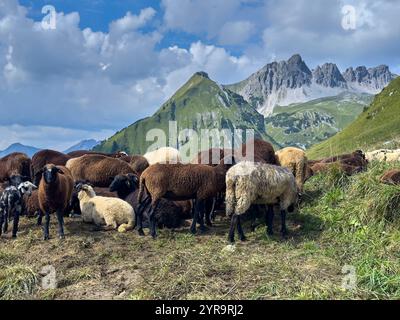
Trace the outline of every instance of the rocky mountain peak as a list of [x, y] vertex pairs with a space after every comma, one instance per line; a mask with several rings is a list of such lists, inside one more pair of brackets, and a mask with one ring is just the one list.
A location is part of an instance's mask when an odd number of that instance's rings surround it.
[[313, 72], [313, 80], [318, 84], [326, 87], [335, 88], [333, 87], [347, 88], [346, 81], [340, 72], [336, 64], [332, 63], [326, 63], [321, 66], [317, 66], [317, 67]]

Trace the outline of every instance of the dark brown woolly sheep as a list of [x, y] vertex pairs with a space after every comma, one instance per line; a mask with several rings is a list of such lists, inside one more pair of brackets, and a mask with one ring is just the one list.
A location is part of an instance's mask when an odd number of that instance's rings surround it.
[[94, 151], [86, 150], [77, 150], [75, 151], [70, 152], [66, 155], [68, 155], [72, 158], [76, 158], [80, 157], [84, 155], [100, 155], [107, 156], [113, 158], [119, 158], [119, 159], [129, 163], [131, 161], [131, 157], [124, 152], [112, 153], [106, 153]]
[[202, 164], [206, 165], [215, 166], [219, 164], [221, 160], [228, 156], [232, 154], [232, 150], [228, 149], [214, 148], [209, 148], [211, 149], [200, 151], [197, 155], [197, 156], [192, 159], [190, 163], [195, 164]]
[[365, 155], [361, 150], [357, 150], [353, 152], [348, 154], [343, 154], [335, 156], [334, 156], [320, 160], [319, 162], [324, 163], [332, 163], [338, 161], [342, 161], [351, 158], [360, 158], [366, 161]]
[[237, 149], [235, 151], [235, 157], [239, 158], [249, 156], [251, 161], [251, 155], [247, 155], [247, 145], [254, 143], [254, 162], [260, 162], [277, 165], [278, 164], [276, 158], [274, 149], [271, 143], [259, 139], [255, 139], [247, 142]]
[[126, 174], [130, 173], [135, 174], [135, 172], [127, 162], [106, 156], [100, 155], [85, 155], [81, 157], [71, 159], [67, 162], [66, 167], [71, 170], [72, 175], [75, 181], [82, 180], [90, 181], [88, 182], [96, 187], [108, 187], [116, 175], [121, 174]]
[[131, 158], [130, 164], [133, 170], [139, 175], [141, 175], [142, 172], [149, 167], [149, 164], [146, 158], [140, 155], [132, 155]]
[[52, 164], [56, 165], [65, 166], [66, 163], [71, 157], [63, 153], [53, 150], [45, 149], [37, 152], [32, 158], [32, 166], [31, 164], [32, 172], [32, 180], [35, 185], [38, 185], [40, 181], [42, 173], [42, 170], [46, 164]]
[[211, 198], [216, 197], [218, 193], [225, 190], [225, 175], [230, 166], [223, 163], [232, 162], [227, 160], [222, 162], [217, 166], [213, 167], [200, 164], [156, 164], [151, 166], [144, 171], [140, 178], [138, 199], [141, 204], [137, 211], [137, 221], [139, 234], [143, 235], [142, 224], [142, 215], [143, 211], [146, 206], [146, 199], [141, 198], [146, 190], [151, 200], [151, 208], [149, 214], [150, 227], [152, 238], [156, 237], [156, 224], [154, 214], [162, 198], [170, 200], [195, 200], [195, 210], [191, 228], [191, 232], [195, 234], [197, 220], [199, 219], [201, 231], [205, 229], [203, 218], [204, 208], [204, 200]]
[[39, 196], [38, 198], [39, 191], [38, 190], [34, 190], [30, 196], [25, 194], [23, 197], [25, 206], [25, 210], [24, 214], [31, 218], [32, 217], [39, 216], [40, 214]]
[[317, 174], [322, 172], [326, 172], [330, 170], [335, 167], [336, 167], [341, 171], [347, 175], [350, 176], [357, 173], [364, 171], [364, 168], [359, 166], [353, 166], [349, 165], [339, 162], [334, 162], [332, 163], [318, 163], [314, 164], [311, 168], [313, 174]]
[[382, 177], [380, 178], [380, 182], [385, 184], [394, 185], [400, 185], [400, 170], [398, 169], [393, 169], [384, 173]]
[[[191, 214], [192, 208], [191, 201], [170, 201], [162, 198], [159, 205], [154, 213], [159, 228], [165, 227], [170, 228], [177, 228], [181, 226], [184, 219], [188, 219], [191, 218]], [[130, 174], [125, 175], [120, 175], [116, 176], [110, 186], [110, 191], [116, 191], [119, 197], [129, 203], [135, 209], [139, 207], [138, 196], [138, 180], [137, 176]], [[145, 220], [148, 220], [148, 211], [144, 212]]]
[[0, 182], [4, 182], [8, 181], [11, 176], [19, 175], [25, 177], [31, 177], [31, 160], [26, 154], [22, 153], [15, 152], [8, 155], [0, 159]]
[[50, 213], [56, 212], [58, 223], [58, 232], [60, 238], [64, 238], [64, 230], [63, 226], [64, 222], [63, 218], [65, 210], [68, 208], [73, 189], [73, 179], [70, 171], [65, 166], [56, 166], [53, 164], [48, 164], [42, 169], [42, 177], [39, 186], [39, 192], [38, 196], [40, 209], [45, 215], [44, 238], [45, 240], [49, 239], [49, 233]]

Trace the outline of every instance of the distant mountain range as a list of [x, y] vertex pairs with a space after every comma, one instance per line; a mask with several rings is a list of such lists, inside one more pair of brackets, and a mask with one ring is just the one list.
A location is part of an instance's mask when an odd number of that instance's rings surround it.
[[26, 154], [30, 157], [31, 157], [37, 152], [41, 149], [30, 146], [27, 146], [20, 143], [15, 143], [13, 144], [12, 144], [4, 150], [0, 151], [0, 157], [3, 157], [11, 153], [16, 152], [21, 152]]
[[[37, 152], [41, 150], [42, 149], [30, 146], [27, 146], [20, 143], [15, 143], [13, 144], [12, 144], [4, 150], [0, 152], [0, 157], [3, 157], [11, 153], [16, 152], [21, 152], [26, 154], [30, 157], [31, 157]], [[78, 150], [90, 150], [100, 142], [93, 139], [87, 139], [89, 140], [84, 140], [72, 146], [63, 152], [66, 153]]]
[[355, 149], [372, 150], [380, 148], [400, 148], [400, 76], [391, 82], [382, 92], [375, 96], [371, 105], [367, 108], [349, 125], [340, 132], [332, 137], [314, 146], [308, 151], [308, 155], [312, 158], [319, 158], [336, 154], [354, 151]]
[[361, 66], [355, 68], [349, 67], [345, 72], [341, 73], [335, 63], [326, 63], [311, 70], [302, 59], [300, 55], [296, 54], [287, 61], [273, 62], [266, 65], [262, 69], [251, 75], [245, 80], [235, 84], [224, 86], [227, 88], [243, 96], [245, 100], [252, 104], [259, 112], [265, 116], [269, 116], [273, 111], [276, 106], [286, 106], [295, 103], [302, 103], [323, 97], [334, 96], [346, 91], [357, 93], [377, 94], [392, 80], [397, 76], [389, 71], [388, 66], [382, 65], [372, 68], [368, 68]]
[[[146, 133], [151, 129], [160, 128], [168, 135], [168, 121], [178, 121], [178, 131], [184, 129], [193, 129], [197, 132], [201, 129], [232, 129], [237, 128], [254, 130], [256, 135], [272, 142], [276, 147], [293, 146], [308, 148], [336, 134], [353, 121], [371, 102], [374, 94], [378, 93], [396, 76], [384, 65], [373, 68], [359, 67], [349, 68], [342, 74], [335, 63], [325, 63], [311, 71], [299, 55], [294, 55], [287, 61], [275, 62], [268, 64], [245, 80], [231, 85], [221, 85], [210, 79], [205, 72], [197, 72], [152, 116], [137, 121], [95, 147], [97, 151], [111, 152], [122, 150], [132, 153], [144, 153], [152, 142], [146, 142]], [[185, 145], [185, 141], [179, 141], [179, 146]]]
[[67, 153], [78, 150], [91, 150], [97, 145], [101, 142], [98, 141], [93, 139], [86, 139], [88, 140], [83, 140], [80, 142], [63, 151], [65, 153]]

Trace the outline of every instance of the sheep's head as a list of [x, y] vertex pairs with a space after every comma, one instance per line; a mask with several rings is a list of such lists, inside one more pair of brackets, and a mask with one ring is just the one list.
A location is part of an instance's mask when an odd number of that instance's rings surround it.
[[19, 184], [18, 189], [21, 194], [25, 194], [29, 196], [31, 195], [33, 190], [37, 189], [37, 186], [32, 183], [28, 181]]
[[78, 192], [78, 198], [81, 200], [84, 195], [86, 195], [90, 197], [91, 198], [96, 196], [95, 192], [92, 186], [88, 184], [79, 183], [76, 187], [76, 191]]
[[127, 174], [125, 175], [117, 175], [114, 179], [110, 185], [109, 190], [112, 192], [124, 191], [129, 192], [134, 192], [138, 186], [138, 179], [136, 175], [132, 174]]
[[44, 181], [48, 184], [54, 183], [57, 180], [58, 174], [64, 174], [64, 172], [58, 167], [53, 164], [46, 164], [42, 170], [44, 172], [42, 173]]
[[23, 176], [18, 174], [14, 174], [7, 178], [10, 186], [14, 186], [16, 187], [20, 185], [20, 184], [29, 180], [30, 180], [30, 177]]

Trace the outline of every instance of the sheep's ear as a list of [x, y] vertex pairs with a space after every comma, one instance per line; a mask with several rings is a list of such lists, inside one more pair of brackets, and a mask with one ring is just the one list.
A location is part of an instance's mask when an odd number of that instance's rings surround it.
[[54, 168], [56, 168], [56, 172], [60, 174], [64, 175], [64, 171], [61, 169], [57, 167]]

